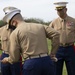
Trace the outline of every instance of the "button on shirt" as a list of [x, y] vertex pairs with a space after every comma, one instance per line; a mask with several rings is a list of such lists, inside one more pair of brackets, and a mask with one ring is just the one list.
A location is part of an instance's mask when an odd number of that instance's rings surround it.
[[59, 32], [60, 34], [60, 43], [64, 44], [65, 43], [74, 43], [75, 39], [75, 19], [74, 19], [71, 17], [67, 16], [64, 20], [60, 18], [58, 18], [51, 22], [49, 26], [53, 28]]

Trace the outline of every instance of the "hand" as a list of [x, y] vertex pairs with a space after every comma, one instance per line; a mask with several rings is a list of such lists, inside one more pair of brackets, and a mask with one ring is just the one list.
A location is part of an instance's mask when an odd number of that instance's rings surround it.
[[8, 58], [4, 58], [1, 62], [5, 64], [8, 63], [9, 63], [8, 60]]
[[52, 54], [52, 52], [50, 55], [51, 59], [55, 62], [59, 61], [58, 60], [55, 55], [56, 54]]
[[59, 60], [55, 57], [50, 58], [55, 62], [57, 62]]

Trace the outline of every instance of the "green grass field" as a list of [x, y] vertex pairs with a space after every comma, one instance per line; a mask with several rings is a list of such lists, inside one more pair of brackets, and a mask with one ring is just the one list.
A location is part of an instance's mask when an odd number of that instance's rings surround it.
[[[48, 45], [49, 53], [51, 49], [51, 41], [47, 39]], [[67, 75], [66, 66], [65, 68], [65, 64], [64, 62], [63, 74], [61, 75]]]

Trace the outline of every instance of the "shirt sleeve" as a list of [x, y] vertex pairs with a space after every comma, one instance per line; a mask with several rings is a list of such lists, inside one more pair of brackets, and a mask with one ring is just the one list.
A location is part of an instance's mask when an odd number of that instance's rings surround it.
[[56, 54], [57, 51], [59, 46], [59, 33], [57, 31], [50, 27], [46, 26], [44, 26], [45, 28], [45, 30], [47, 38], [51, 39], [52, 44], [51, 42], [52, 46], [51, 53]]
[[52, 21], [49, 25], [49, 27], [50, 27], [54, 28], [53, 23]]
[[13, 31], [10, 36], [10, 49], [9, 53], [8, 62], [11, 63], [18, 62], [20, 57], [20, 46], [18, 41], [18, 37], [16, 33]]

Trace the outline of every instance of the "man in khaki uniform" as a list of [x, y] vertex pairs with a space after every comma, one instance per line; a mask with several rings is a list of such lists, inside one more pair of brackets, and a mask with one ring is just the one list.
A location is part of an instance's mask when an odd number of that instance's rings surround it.
[[[1, 47], [2, 52], [1, 59], [1, 60], [6, 57], [9, 57], [9, 50], [10, 44], [9, 39], [10, 35], [13, 30], [13, 26], [12, 28], [11, 26], [7, 24], [7, 25], [4, 26], [0, 28], [0, 33]], [[8, 64], [1, 63], [1, 71], [2, 75], [21, 75], [20, 72], [21, 74], [20, 62], [18, 62], [13, 64], [7, 63]], [[14, 10], [12, 9], [17, 9], [13, 7], [7, 7], [3, 9], [5, 13], [5, 15], [11, 11], [8, 11], [9, 9]], [[17, 70], [17, 68], [18, 68], [18, 69]]]
[[[56, 60], [55, 55], [59, 45], [59, 33], [55, 31], [55, 30], [47, 26], [41, 25], [43, 24], [29, 23], [25, 23], [19, 11], [21, 10], [17, 9], [15, 10], [14, 10], [7, 14], [3, 19], [5, 22], [10, 23], [10, 25], [16, 26], [16, 28], [12, 33], [10, 37], [10, 56], [6, 58], [5, 57], [2, 61], [3, 63], [7, 63], [8, 62], [12, 64], [12, 63], [20, 61], [19, 60], [20, 54], [21, 52], [23, 59], [24, 57], [24, 61], [25, 61], [23, 65], [23, 75], [55, 75], [54, 70], [55, 72], [54, 64], [52, 60], [51, 60], [52, 58], [55, 62]], [[48, 54], [48, 50], [47, 41], [46, 37], [52, 40], [52, 47], [51, 54], [51, 59], [50, 57]]]
[[75, 34], [75, 19], [69, 16], [68, 16], [66, 12], [67, 12], [67, 10], [66, 6], [67, 2], [56, 2], [55, 4], [54, 2], [56, 9], [57, 13], [59, 17], [51, 22], [49, 26], [53, 28], [59, 32], [60, 34], [60, 46], [56, 54], [56, 56], [58, 59], [57, 63], [56, 64], [56, 75], [62, 75], [62, 71], [64, 62], [64, 60], [67, 68], [68, 75], [75, 75], [75, 55], [74, 48]]

